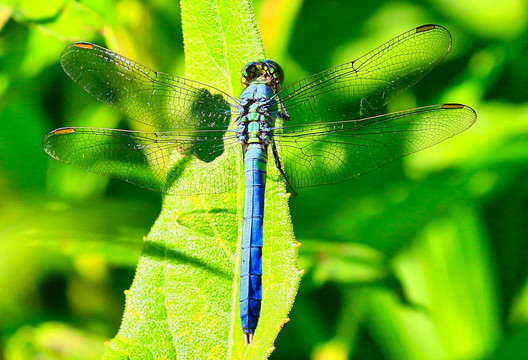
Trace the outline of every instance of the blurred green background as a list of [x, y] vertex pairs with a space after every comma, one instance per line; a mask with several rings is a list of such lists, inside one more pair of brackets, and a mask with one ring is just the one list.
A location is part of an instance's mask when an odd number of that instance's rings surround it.
[[[393, 163], [366, 176], [344, 184], [304, 190], [290, 201], [296, 237], [301, 242], [300, 267], [307, 270], [288, 323], [278, 337], [271, 359], [528, 359], [528, 285], [527, 281], [528, 217], [528, 6], [526, 0], [445, 0], [415, 1], [262, 0], [253, 2], [269, 58], [281, 63], [286, 73], [286, 84], [357, 57], [410, 28], [434, 22], [450, 29], [454, 46], [445, 60], [426, 78], [387, 106], [386, 112], [445, 102], [465, 103], [478, 111], [478, 122], [466, 132], [435, 147]], [[1, 1], [0, 8], [0, 359], [99, 359], [105, 342], [117, 333], [124, 305], [124, 290], [130, 286], [143, 241], [161, 208], [161, 195], [60, 164], [44, 155], [41, 140], [49, 130], [62, 126], [127, 127], [126, 119], [91, 97], [64, 75], [59, 63], [60, 52], [70, 42], [80, 40], [95, 42], [160, 71], [183, 75], [184, 57], [179, 4], [169, 0]]]

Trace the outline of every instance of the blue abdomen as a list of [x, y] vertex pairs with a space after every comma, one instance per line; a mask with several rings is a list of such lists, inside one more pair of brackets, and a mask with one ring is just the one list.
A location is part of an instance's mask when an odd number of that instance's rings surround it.
[[258, 322], [260, 312], [262, 296], [261, 280], [262, 272], [262, 260], [264, 201], [266, 178], [267, 152], [262, 144], [255, 143], [248, 145], [244, 158], [245, 184], [244, 209], [243, 217], [241, 266], [240, 271], [240, 314], [243, 330], [246, 336], [253, 334]]

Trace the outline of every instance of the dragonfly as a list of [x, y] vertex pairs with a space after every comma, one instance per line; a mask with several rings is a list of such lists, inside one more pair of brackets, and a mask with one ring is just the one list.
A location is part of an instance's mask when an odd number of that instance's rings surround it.
[[476, 120], [476, 112], [468, 106], [452, 103], [428, 106], [381, 115], [369, 116], [398, 94], [416, 83], [443, 59], [451, 47], [451, 35], [444, 27], [432, 24], [416, 27], [396, 37], [355, 60], [329, 69], [283, 87], [284, 73], [280, 65], [270, 59], [251, 62], [241, 70], [241, 81], [244, 89], [238, 99], [217, 88], [202, 83], [152, 70], [116, 53], [91, 43], [78, 42], [66, 47], [61, 58], [62, 67], [69, 77], [97, 99], [113, 107], [129, 118], [160, 129], [156, 132], [80, 127], [64, 127], [52, 131], [43, 139], [43, 148], [51, 157], [92, 172], [124, 180], [144, 188], [168, 194], [183, 195], [216, 194], [235, 190], [242, 179], [228, 154], [242, 152], [244, 167], [244, 201], [241, 249], [239, 299], [241, 324], [246, 344], [251, 344], [261, 312], [262, 292], [262, 261], [264, 202], [268, 166], [275, 166], [292, 192], [301, 188], [343, 182], [369, 172], [396, 159], [439, 143], [469, 128]]

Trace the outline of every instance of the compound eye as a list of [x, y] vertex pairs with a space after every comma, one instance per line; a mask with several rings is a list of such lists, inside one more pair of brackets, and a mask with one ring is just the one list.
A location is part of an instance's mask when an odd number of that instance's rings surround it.
[[282, 84], [284, 80], [284, 72], [282, 68], [279, 64], [274, 61], [270, 60], [265, 60], [264, 63], [266, 63], [270, 68], [270, 73], [278, 80], [280, 84]]
[[246, 64], [242, 70], [242, 74], [245, 75], [249, 75], [248, 70], [250, 68], [255, 66], [256, 64], [256, 62], [250, 62]]
[[251, 62], [247, 64], [246, 64], [242, 70], [242, 77], [241, 81], [244, 88], [246, 87], [254, 80], [255, 76], [256, 62]]

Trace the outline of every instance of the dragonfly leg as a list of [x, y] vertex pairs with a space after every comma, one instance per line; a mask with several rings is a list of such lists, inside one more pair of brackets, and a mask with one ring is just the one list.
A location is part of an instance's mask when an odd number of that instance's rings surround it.
[[275, 163], [275, 164], [277, 168], [284, 178], [288, 186], [291, 190], [294, 195], [297, 195], [296, 191], [293, 188], [288, 179], [288, 178], [284, 172], [278, 153], [277, 147], [275, 142], [272, 142], [271, 145], [273, 155]]

